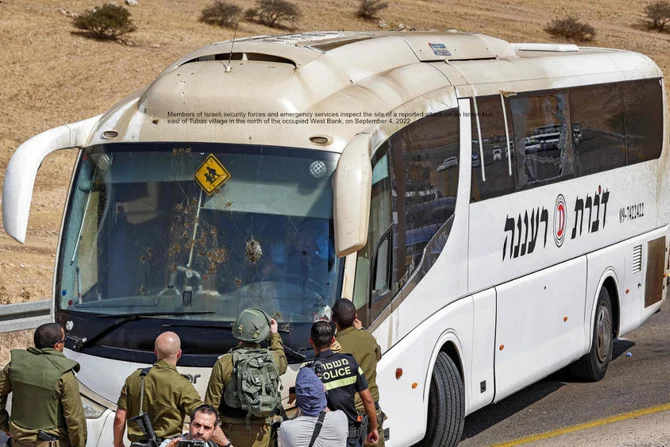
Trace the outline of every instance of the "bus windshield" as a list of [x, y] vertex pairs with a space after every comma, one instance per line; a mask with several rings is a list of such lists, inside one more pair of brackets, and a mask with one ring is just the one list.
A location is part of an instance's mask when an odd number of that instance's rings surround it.
[[328, 318], [331, 304], [339, 297], [342, 266], [334, 253], [331, 178], [339, 155], [322, 151], [286, 148], [222, 144], [107, 144], [88, 148], [80, 160], [66, 216], [59, 265], [57, 307], [60, 312], [95, 313], [97, 317], [139, 314], [167, 317], [171, 319], [223, 322], [233, 322], [242, 310], [249, 307], [260, 307], [281, 324], [310, 323], [316, 318]]

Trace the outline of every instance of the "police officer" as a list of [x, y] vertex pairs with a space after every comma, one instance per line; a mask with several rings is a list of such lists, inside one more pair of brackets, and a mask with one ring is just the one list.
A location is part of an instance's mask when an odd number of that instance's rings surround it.
[[232, 386], [231, 381], [233, 377], [233, 350], [256, 350], [260, 348], [260, 343], [269, 338], [269, 348], [278, 367], [278, 371], [280, 375], [285, 373], [288, 365], [281, 338], [278, 332], [278, 326], [276, 320], [270, 319], [261, 309], [245, 309], [238, 317], [233, 326], [233, 335], [238, 341], [238, 347], [220, 357], [213, 367], [204, 402], [218, 408], [223, 429], [234, 445], [249, 447], [265, 447], [269, 445], [271, 423], [271, 419], [250, 417], [247, 411], [227, 405], [224, 395], [227, 386]]
[[[6, 423], [0, 429], [11, 433], [12, 447], [85, 447], [87, 436], [86, 423], [77, 381], [73, 373], [79, 370], [79, 363], [65, 357], [62, 353], [65, 341], [65, 332], [61, 325], [52, 322], [38, 327], [34, 334], [34, 346], [24, 350], [17, 349], [11, 351], [11, 360], [0, 372], [0, 419]], [[7, 416], [5, 406], [6, 396], [12, 391], [12, 413], [7, 427]]]
[[[377, 363], [381, 358], [381, 349], [373, 335], [363, 329], [355, 329], [354, 324], [357, 320], [356, 308], [350, 299], [340, 298], [335, 303], [332, 309], [332, 319], [336, 325], [337, 331], [335, 337], [340, 346], [340, 352], [353, 355], [355, 359], [362, 369], [368, 384], [369, 389], [376, 408], [379, 431], [382, 432], [382, 425], [384, 417], [379, 405], [379, 391], [376, 383]], [[364, 408], [361, 400], [357, 395], [356, 400], [356, 410], [363, 413]], [[376, 445], [380, 447], [384, 446], [384, 437], [380, 436], [379, 441]]]
[[[347, 447], [362, 447], [362, 437], [369, 443], [374, 444], [378, 443], [378, 426], [374, 402], [362, 370], [352, 355], [332, 352], [331, 347], [334, 340], [334, 329], [330, 322], [324, 321], [317, 321], [312, 326], [311, 330], [310, 343], [316, 355], [314, 361], [311, 365], [325, 386], [328, 408], [332, 410], [342, 410], [347, 416], [349, 424], [349, 436], [347, 440]], [[364, 426], [355, 407], [355, 394], [358, 394], [369, 419], [370, 430], [366, 438], [362, 432]]]
[[[179, 336], [173, 332], [165, 332], [156, 337], [154, 350], [157, 360], [149, 370], [136, 370], [126, 380], [120, 395], [114, 425], [114, 447], [123, 447], [124, 429], [128, 421], [128, 438], [132, 443], [148, 441], [148, 435], [142, 431], [137, 423], [129, 421], [127, 419], [140, 415], [140, 404], [142, 400], [142, 412], [147, 414], [158, 442], [181, 434], [186, 414], [192, 414], [203, 402], [191, 383], [176, 370], [176, 364], [182, 354]], [[212, 439], [224, 446], [229, 445], [228, 441], [219, 429]], [[144, 371], [144, 392], [142, 395], [142, 375]]]

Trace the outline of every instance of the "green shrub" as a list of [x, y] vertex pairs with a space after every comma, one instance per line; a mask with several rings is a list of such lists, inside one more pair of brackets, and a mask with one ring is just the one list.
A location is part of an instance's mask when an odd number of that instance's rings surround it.
[[646, 6], [645, 11], [648, 21], [649, 28], [662, 32], [665, 26], [670, 20], [670, 2], [666, 1], [658, 1]]
[[136, 26], [132, 23], [131, 14], [126, 8], [109, 3], [102, 6], [87, 11], [83, 14], [75, 18], [73, 22], [74, 27], [83, 31], [90, 36], [101, 39], [115, 39], [122, 35], [136, 30]]
[[239, 6], [227, 3], [221, 0], [216, 0], [215, 2], [201, 11], [200, 21], [205, 23], [222, 27], [234, 27], [238, 21], [242, 11], [242, 10]]
[[578, 42], [586, 42], [594, 40], [596, 33], [594, 27], [586, 23], [582, 23], [577, 19], [573, 17], [567, 17], [562, 19], [554, 19], [545, 29], [546, 32], [555, 37], [561, 37]]
[[277, 28], [285, 26], [281, 22], [296, 22], [301, 18], [302, 14], [297, 5], [286, 0], [257, 0], [257, 4], [258, 8], [252, 8], [247, 10], [244, 16], [246, 21], [257, 21], [261, 24], [270, 27]]
[[388, 2], [381, 0], [361, 0], [358, 11], [357, 12], [357, 16], [363, 19], [368, 20], [372, 20], [377, 18], [377, 14], [382, 10], [387, 8], [389, 6]]
[[250, 22], [254, 21], [258, 18], [259, 13], [258, 9], [254, 8], [250, 8], [244, 11], [244, 20]]

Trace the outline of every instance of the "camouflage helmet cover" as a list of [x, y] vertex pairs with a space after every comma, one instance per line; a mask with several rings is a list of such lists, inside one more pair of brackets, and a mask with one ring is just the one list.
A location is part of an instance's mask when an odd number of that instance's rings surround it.
[[239, 315], [233, 326], [232, 332], [234, 337], [239, 340], [247, 342], [258, 343], [268, 338], [270, 329], [269, 324], [269, 318], [265, 312], [259, 309], [253, 308], [249, 308], [242, 311]]

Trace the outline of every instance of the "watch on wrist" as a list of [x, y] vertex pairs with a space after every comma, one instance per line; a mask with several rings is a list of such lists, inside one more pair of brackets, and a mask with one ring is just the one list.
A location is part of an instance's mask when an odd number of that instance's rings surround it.
[[230, 447], [232, 446], [232, 442], [229, 440], [227, 441], [229, 442], [221, 447]]

